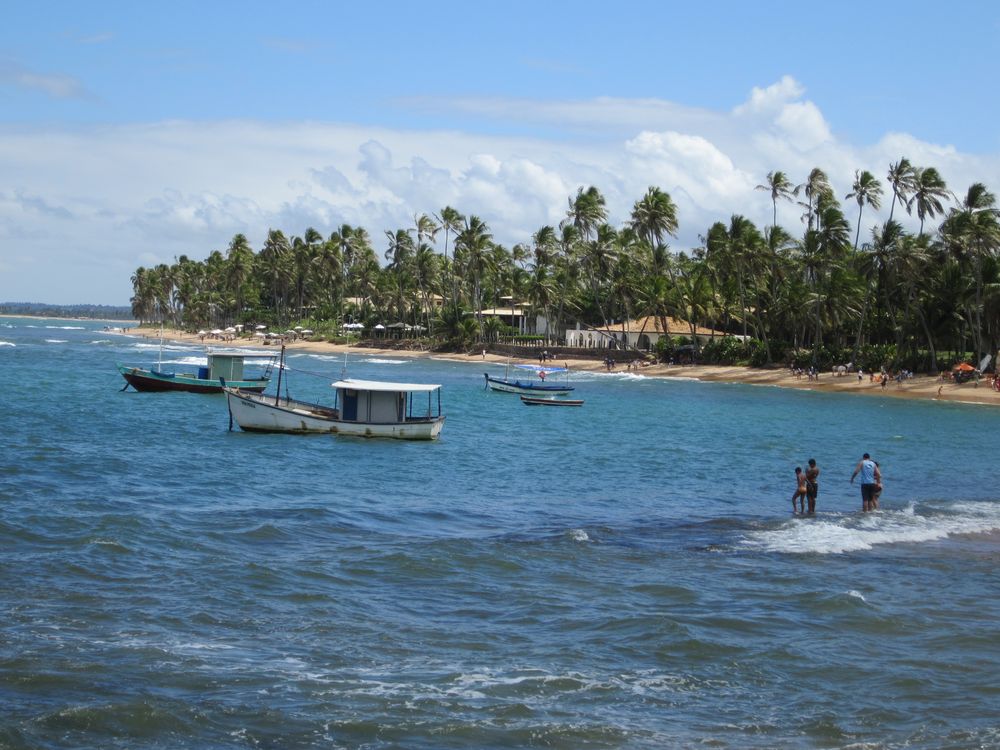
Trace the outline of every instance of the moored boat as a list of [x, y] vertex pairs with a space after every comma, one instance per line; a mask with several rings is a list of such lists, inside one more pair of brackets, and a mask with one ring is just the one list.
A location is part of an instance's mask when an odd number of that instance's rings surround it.
[[495, 378], [484, 372], [487, 387], [493, 391], [527, 395], [544, 396], [565, 395], [576, 389], [567, 383], [559, 383], [545, 382], [545, 378], [550, 374], [563, 373], [567, 372], [566, 368], [555, 367], [547, 368], [543, 366], [518, 364], [513, 366], [519, 369], [535, 372], [539, 377], [538, 381], [528, 379], [522, 380], [518, 378], [510, 379], [506, 370], [504, 378]]
[[579, 399], [565, 399], [545, 397], [534, 397], [521, 395], [520, 400], [524, 405], [533, 406], [563, 406], [578, 407], [583, 405], [584, 401]]
[[[224, 383], [231, 419], [245, 432], [319, 433], [366, 437], [377, 437], [410, 440], [434, 440], [440, 435], [445, 419], [441, 412], [440, 385], [387, 382], [346, 379], [332, 383], [336, 396], [333, 406], [329, 406], [259, 393], [248, 393]], [[427, 395], [426, 407], [421, 397]]]
[[249, 392], [263, 392], [270, 381], [270, 372], [273, 362], [268, 364], [260, 377], [245, 378], [244, 371], [245, 354], [239, 354], [210, 352], [207, 356], [207, 365], [199, 367], [196, 372], [166, 372], [161, 367], [149, 369], [119, 364], [117, 368], [126, 381], [126, 387], [131, 386], [138, 391], [154, 392], [159, 391], [182, 391], [200, 393], [222, 393], [220, 378], [224, 378], [231, 386]]

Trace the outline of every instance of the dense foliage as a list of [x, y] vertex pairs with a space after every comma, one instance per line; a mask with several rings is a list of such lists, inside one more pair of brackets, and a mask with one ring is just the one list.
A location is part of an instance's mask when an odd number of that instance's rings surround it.
[[[299, 238], [273, 228], [257, 252], [242, 234], [201, 262], [182, 256], [174, 264], [138, 269], [133, 276], [133, 314], [144, 321], [165, 319], [188, 328], [259, 322], [281, 327], [296, 321], [375, 324], [396, 321], [436, 341], [467, 347], [513, 333], [482, 310], [522, 302], [551, 322], [550, 329], [533, 332], [551, 342], [577, 322], [596, 327], [642, 315], [671, 317], [746, 337], [694, 343], [698, 357], [722, 362], [807, 364], [822, 367], [839, 362], [933, 370], [959, 357], [996, 351], [1000, 334], [1000, 226], [995, 196], [981, 184], [973, 184], [962, 197], [953, 195], [936, 169], [916, 167], [903, 159], [889, 167], [886, 179], [891, 197], [889, 219], [865, 231], [864, 212], [881, 208], [886, 189], [870, 172], [859, 170], [845, 199], [857, 207], [853, 229], [823, 170], [816, 168], [797, 187], [780, 171], [771, 172], [758, 188], [771, 194], [773, 223], [762, 229], [740, 214], [708, 227], [701, 246], [688, 253], [672, 253], [666, 242], [678, 232], [677, 209], [669, 194], [653, 186], [635, 203], [627, 221], [620, 228], [610, 225], [603, 195], [595, 186], [577, 191], [560, 226], [545, 226], [511, 249], [496, 243], [485, 221], [447, 206], [437, 214], [415, 216], [413, 226], [384, 232], [383, 264], [366, 229], [343, 225], [326, 237], [310, 227]], [[778, 223], [780, 207], [787, 203], [800, 209], [802, 232], [796, 235]], [[894, 217], [903, 210], [919, 219], [919, 231], [907, 231]], [[665, 356], [682, 343], [664, 342], [659, 347]]]
[[23, 315], [58, 318], [79, 318], [124, 321], [132, 319], [132, 310], [128, 307], [89, 304], [57, 305], [39, 303], [17, 302], [5, 302], [0, 304], [0, 314], [13, 315]]

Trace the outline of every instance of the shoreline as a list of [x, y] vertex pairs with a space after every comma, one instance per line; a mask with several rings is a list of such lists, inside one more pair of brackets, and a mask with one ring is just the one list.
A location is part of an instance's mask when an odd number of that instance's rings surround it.
[[[894, 381], [883, 389], [880, 383], [870, 382], [866, 373], [859, 383], [856, 372], [841, 377], [825, 371], [815, 380], [794, 376], [788, 368], [769, 370], [740, 366], [718, 365], [672, 365], [659, 363], [644, 366], [633, 372], [646, 377], [673, 378], [787, 388], [819, 392], [840, 393], [880, 398], [903, 398], [946, 402], [1000, 406], [1000, 392], [993, 390], [985, 379], [977, 386], [972, 382], [960, 384], [942, 380], [939, 376], [918, 375], [898, 386]], [[508, 362], [508, 356], [486, 353], [485, 357], [480, 354], [443, 353], [407, 349], [333, 344], [326, 341], [300, 341], [286, 343], [286, 350], [324, 354], [342, 354], [346, 351], [361, 351], [375, 355], [412, 358], [429, 358], [462, 362]], [[207, 347], [268, 349], [270, 345], [244, 338], [228, 341], [199, 339], [198, 335], [164, 328], [164, 341]], [[607, 371], [599, 360], [561, 358], [552, 362], [554, 366], [568, 365], [570, 369], [591, 372]], [[122, 335], [159, 340], [159, 327], [136, 327]], [[534, 358], [509, 358], [510, 362], [520, 364], [538, 364]], [[614, 372], [629, 372], [623, 364]]]

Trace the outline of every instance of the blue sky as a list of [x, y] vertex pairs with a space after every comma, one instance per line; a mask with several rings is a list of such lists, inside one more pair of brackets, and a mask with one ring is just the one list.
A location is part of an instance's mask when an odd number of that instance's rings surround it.
[[[752, 190], [774, 168], [801, 182], [811, 165], [825, 168], [841, 194], [848, 192], [854, 169], [866, 167], [882, 178], [890, 161], [906, 155], [918, 165], [937, 166], [957, 193], [977, 179], [1000, 191], [996, 95], [1000, 7], [991, 3], [699, 3], [513, 2], [497, 3], [40, 3], [10, 4], [0, 31], [0, 241], [0, 301], [127, 303], [132, 270], [184, 254], [201, 259], [242, 231], [257, 245], [271, 227], [296, 235], [311, 225], [326, 234], [344, 221], [365, 226], [379, 245], [383, 231], [447, 204], [485, 218], [501, 242], [525, 241], [537, 227], [557, 221], [578, 186], [594, 183], [606, 194], [613, 220], [622, 221], [647, 184], [656, 184], [675, 196], [682, 226], [675, 248], [691, 247], [712, 222], [738, 210], [764, 225], [769, 219], [767, 200]], [[796, 228], [799, 216], [789, 207], [781, 223]]]

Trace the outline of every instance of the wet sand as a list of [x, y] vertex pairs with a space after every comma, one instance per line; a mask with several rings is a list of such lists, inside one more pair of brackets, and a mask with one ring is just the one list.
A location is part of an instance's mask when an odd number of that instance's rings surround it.
[[[939, 376], [918, 375], [900, 385], [891, 381], [883, 388], [881, 383], [871, 381], [866, 372], [859, 381], [856, 372], [840, 377], [826, 371], [812, 381], [805, 376], [797, 377], [787, 368], [771, 369], [715, 365], [680, 365], [652, 364], [637, 368], [634, 373], [649, 377], [686, 378], [704, 381], [728, 382], [819, 391], [848, 393], [878, 398], [909, 398], [995, 405], [1000, 406], [1000, 393], [992, 389], [987, 379], [983, 378], [977, 386], [974, 382], [959, 384], [944, 380]], [[477, 352], [468, 355], [361, 345], [347, 346], [318, 341], [301, 340], [285, 343], [288, 351], [304, 351], [323, 354], [341, 354], [347, 349], [380, 356], [405, 357], [427, 357], [467, 362], [485, 361], [508, 362], [508, 356]], [[165, 330], [163, 340], [218, 348], [237, 347], [251, 347], [255, 349], [278, 349], [278, 345], [263, 345], [259, 339], [241, 338], [231, 341], [224, 341], [173, 330]], [[604, 371], [605, 367], [599, 359], [559, 359], [552, 361], [555, 366], [567, 365], [571, 370]], [[160, 335], [159, 328], [138, 327], [129, 329], [128, 334], [158, 340]], [[538, 364], [537, 358], [509, 359], [513, 363]], [[627, 371], [626, 365], [616, 366], [616, 371]]]

